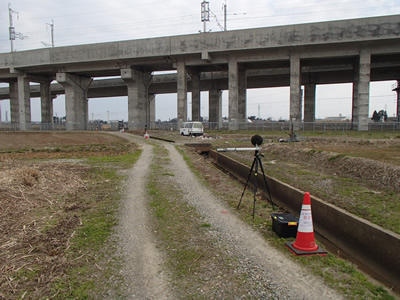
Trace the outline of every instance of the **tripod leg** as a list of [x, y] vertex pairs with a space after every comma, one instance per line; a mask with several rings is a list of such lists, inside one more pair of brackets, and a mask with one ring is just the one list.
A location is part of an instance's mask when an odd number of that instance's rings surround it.
[[254, 159], [252, 164], [251, 167], [250, 171], [248, 175], [247, 180], [244, 187], [242, 194], [240, 198], [240, 200], [237, 206], [237, 208], [238, 210], [241, 204], [244, 194], [247, 187], [253, 170], [256, 160], [257, 159]]
[[253, 210], [252, 214], [253, 220], [254, 221], [255, 214], [256, 198], [258, 183], [258, 159], [257, 161], [255, 157], [256, 162], [255, 163], [255, 181], [254, 185], [253, 202]]
[[260, 166], [261, 170], [262, 170], [264, 182], [266, 189], [268, 193], [269, 198], [272, 205], [274, 208], [274, 205], [270, 191], [266, 178], [264, 170], [261, 159], [258, 157], [256, 158], [258, 159]]

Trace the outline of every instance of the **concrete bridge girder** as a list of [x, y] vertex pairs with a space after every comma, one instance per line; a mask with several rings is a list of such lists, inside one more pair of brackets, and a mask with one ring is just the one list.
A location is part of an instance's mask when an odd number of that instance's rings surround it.
[[[306, 119], [313, 119], [313, 109], [310, 101], [315, 101], [315, 84], [326, 83], [353, 82], [353, 119], [357, 121], [359, 130], [364, 130], [368, 124], [369, 81], [374, 80], [397, 80], [400, 76], [400, 15], [380, 17], [252, 29], [217, 33], [197, 34], [149, 39], [35, 50], [0, 55], [0, 81], [10, 82], [9, 99], [17, 93], [18, 102], [12, 101], [19, 111], [18, 116], [14, 113], [14, 120], [18, 119], [21, 126], [30, 121], [27, 114], [30, 110], [28, 97], [39, 92], [37, 86], [29, 90], [29, 81], [63, 75], [68, 79], [62, 82], [63, 87], [52, 85], [51, 95], [66, 92], [67, 102], [84, 111], [79, 116], [69, 108], [67, 114], [74, 115], [67, 121], [72, 129], [83, 128], [81, 123], [87, 121], [87, 96], [94, 97], [128, 95], [130, 126], [142, 127], [141, 123], [147, 122], [151, 115], [150, 94], [177, 92], [178, 122], [187, 120], [187, 91], [193, 91], [192, 117], [199, 119], [200, 90], [212, 90], [214, 97], [223, 89], [229, 89], [229, 115], [233, 129], [237, 129], [237, 124], [246, 117], [246, 89], [259, 87], [290, 86], [290, 118], [296, 123], [302, 121], [300, 85], [306, 85]], [[121, 80], [96, 81], [89, 89], [83, 79], [100, 76], [124, 76], [122, 70], [133, 70], [134, 77]], [[50, 95], [47, 82], [41, 80], [42, 105], [47, 114], [42, 115], [42, 119], [48, 120]], [[154, 76], [150, 85], [145, 83], [143, 75], [147, 72], [177, 69], [177, 75]], [[0, 89], [0, 99], [5, 96]]]

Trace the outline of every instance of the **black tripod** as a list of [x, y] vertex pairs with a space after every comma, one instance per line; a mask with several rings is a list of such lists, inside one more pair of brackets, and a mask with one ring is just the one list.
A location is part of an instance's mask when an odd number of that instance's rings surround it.
[[269, 187], [266, 178], [264, 170], [260, 156], [261, 157], [265, 157], [260, 153], [258, 149], [255, 150], [255, 151], [253, 163], [252, 162], [251, 168], [249, 173], [239, 202], [237, 206], [237, 210], [240, 207], [244, 194], [249, 183], [250, 178], [254, 167], [254, 173], [255, 179], [254, 183], [253, 206], [253, 210], [252, 214], [253, 220], [255, 215], [256, 195], [258, 187], [258, 167], [260, 166], [263, 176], [265, 187], [269, 197], [269, 199], [271, 203], [273, 208], [274, 208], [274, 203], [273, 203]]

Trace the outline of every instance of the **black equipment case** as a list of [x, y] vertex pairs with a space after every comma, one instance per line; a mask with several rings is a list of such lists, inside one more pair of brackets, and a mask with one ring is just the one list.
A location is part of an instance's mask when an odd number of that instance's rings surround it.
[[271, 214], [272, 222], [272, 228], [274, 232], [276, 232], [279, 237], [287, 238], [290, 237], [296, 237], [297, 233], [298, 223], [298, 218], [288, 213], [273, 213]]

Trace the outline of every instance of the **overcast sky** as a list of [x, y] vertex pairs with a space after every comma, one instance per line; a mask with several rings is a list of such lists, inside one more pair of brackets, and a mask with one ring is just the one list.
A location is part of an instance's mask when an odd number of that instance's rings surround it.
[[[8, 12], [8, 1], [15, 12], [13, 18], [16, 31], [21, 33], [26, 38], [15, 41], [16, 51], [43, 48], [51, 43], [49, 25], [54, 19], [54, 41], [56, 46], [60, 46], [164, 36], [196, 33], [203, 29], [200, 16], [201, 0], [152, 0], [148, 1], [126, 0], [85, 0], [36, 0], [0, 0], [0, 53], [10, 52], [10, 43], [8, 36], [9, 17]], [[227, 23], [228, 30], [354, 18], [400, 14], [400, 0], [293, 0], [279, 1], [255, 0], [251, 1], [229, 0], [209, 0], [212, 13], [211, 21], [207, 25], [207, 30], [220, 31], [223, 24], [223, 3], [227, 3], [228, 14]], [[259, 115], [263, 118], [287, 119], [289, 114], [289, 88], [270, 88], [268, 89], [249, 89], [247, 94], [248, 102], [247, 107], [248, 115]], [[351, 117], [351, 84], [317, 86], [316, 118], [340, 115]], [[127, 97], [96, 99], [89, 99], [89, 119], [127, 119]], [[393, 116], [396, 108], [396, 94], [391, 91], [393, 82], [371, 83], [370, 96], [370, 115], [374, 110], [386, 109], [389, 116]], [[156, 118], [165, 120], [176, 118], [176, 94], [156, 96]], [[65, 115], [65, 105], [64, 96], [58, 96], [54, 101], [54, 114], [60, 116]], [[40, 121], [40, 99], [32, 99], [32, 120]], [[202, 93], [201, 115], [208, 118], [208, 93]], [[9, 101], [0, 101], [2, 121], [7, 113], [9, 118]], [[227, 115], [228, 107], [228, 92], [223, 92], [223, 115]], [[188, 93], [189, 113], [190, 118], [190, 93]]]

